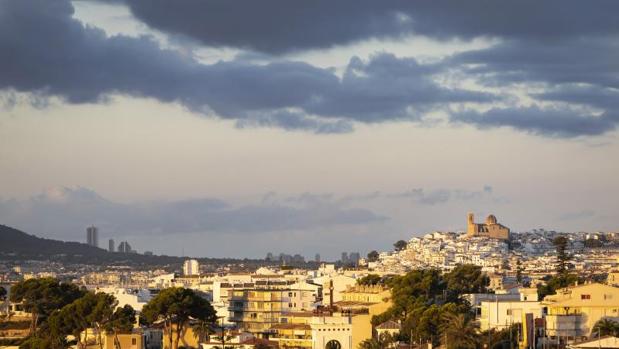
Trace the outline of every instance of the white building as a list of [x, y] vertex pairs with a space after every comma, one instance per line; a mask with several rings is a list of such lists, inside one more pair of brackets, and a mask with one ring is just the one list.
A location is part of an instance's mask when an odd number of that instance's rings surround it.
[[145, 289], [131, 289], [112, 287], [107, 287], [105, 288], [100, 288], [95, 291], [99, 292], [103, 292], [112, 295], [117, 299], [118, 303], [117, 307], [120, 308], [129, 305], [138, 312], [141, 312], [142, 309], [148, 302], [152, 297], [152, 295], [149, 290]]
[[184, 262], [183, 267], [183, 275], [188, 276], [195, 276], [200, 275], [199, 264], [197, 260], [193, 259], [189, 259]]
[[352, 325], [349, 317], [336, 317], [331, 316], [327, 317], [313, 317], [310, 323], [312, 334], [312, 349], [334, 348], [349, 349], [354, 349], [352, 345]]
[[543, 314], [543, 307], [537, 298], [537, 294], [528, 291], [530, 289], [524, 289], [520, 294], [520, 299], [516, 300], [505, 299], [499, 299], [499, 294], [495, 300], [489, 300], [481, 301], [480, 307], [482, 312], [479, 317], [480, 329], [483, 331], [493, 328], [499, 330], [505, 329], [516, 323], [521, 323], [525, 314], [533, 313], [533, 318], [542, 318]]

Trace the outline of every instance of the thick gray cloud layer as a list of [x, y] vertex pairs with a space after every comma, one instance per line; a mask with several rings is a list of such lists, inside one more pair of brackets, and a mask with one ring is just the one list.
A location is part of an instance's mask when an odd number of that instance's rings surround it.
[[470, 111], [456, 114], [451, 118], [456, 122], [461, 122], [475, 125], [480, 128], [485, 129], [505, 126], [535, 134], [559, 137], [572, 137], [586, 135], [594, 136], [602, 134], [616, 127], [617, 119], [609, 114], [605, 113], [599, 116], [583, 113], [565, 108], [561, 109], [543, 109], [535, 107], [530, 108], [504, 109], [493, 109], [483, 112]]
[[121, 235], [142, 235], [203, 232], [208, 233], [258, 234], [263, 233], [302, 231], [321, 228], [333, 228], [339, 226], [352, 226], [384, 221], [388, 218], [366, 209], [344, 207], [327, 201], [303, 202], [267, 202], [239, 205], [233, 205], [225, 201], [210, 198], [167, 202], [157, 202], [122, 204], [107, 200], [91, 190], [84, 188], [72, 188], [58, 187], [26, 200], [0, 200], [0, 221], [36, 234], [42, 234], [47, 237], [66, 239], [82, 239], [85, 227], [94, 224], [107, 231], [117, 232]]
[[[273, 54], [334, 46], [371, 38], [396, 38], [413, 33], [439, 39], [491, 37], [500, 43], [485, 49], [461, 53], [432, 64], [421, 64], [413, 58], [401, 58], [384, 52], [365, 61], [352, 57], [341, 78], [329, 69], [272, 58], [266, 65], [240, 59], [203, 65], [192, 57], [161, 48], [151, 37], [106, 36], [103, 31], [85, 25], [73, 18], [73, 8], [69, 0], [5, 0], [0, 3], [0, 90], [14, 90], [31, 93], [41, 97], [58, 96], [70, 103], [98, 102], [113, 94], [155, 98], [163, 102], [177, 102], [196, 112], [237, 120], [239, 127], [266, 126], [289, 130], [302, 129], [322, 133], [350, 132], [355, 122], [376, 122], [400, 120], [421, 121], [428, 112], [439, 110], [447, 112], [449, 122], [470, 124], [485, 129], [504, 126], [542, 136], [569, 137], [601, 135], [616, 128], [619, 118], [615, 110], [619, 78], [617, 1], [602, 1], [592, 4], [574, 1], [523, 2], [461, 1], [410, 2], [406, 1], [317, 1], [303, 5], [285, 0], [270, 0], [255, 2], [197, 0], [169, 1], [124, 1], [136, 17], [160, 31], [185, 35], [210, 46], [229, 46]], [[531, 93], [536, 105], [524, 107], [503, 96], [460, 88], [449, 88], [436, 82], [436, 76], [454, 70], [486, 86], [506, 91], [517, 85], [535, 85], [547, 91]], [[467, 102], [486, 104], [492, 108], [485, 113], [475, 109], [449, 108]]]
[[572, 0], [534, 1], [536, 0], [501, 2], [483, 0], [463, 1], [454, 0], [420, 1], [393, 0], [387, 1], [357, 0], [332, 1], [320, 0], [302, 4], [285, 0], [268, 0], [256, 2], [237, 0], [220, 1], [214, 0], [153, 1], [125, 0], [133, 14], [152, 27], [165, 31], [186, 35], [210, 46], [229, 46], [247, 48], [269, 52], [277, 52], [330, 47], [370, 38], [396, 37], [413, 33], [440, 39], [462, 38], [467, 39], [483, 36], [512, 38], [517, 37], [544, 41], [561, 40], [572, 36], [618, 34], [619, 28], [615, 15], [619, 10], [619, 4], [611, 0], [592, 3]]
[[179, 102], [192, 110], [208, 113], [212, 110], [219, 116], [242, 120], [241, 125], [262, 124], [278, 126], [289, 129], [311, 129], [321, 132], [341, 132], [351, 130], [347, 120], [371, 122], [416, 117], [407, 110], [411, 105], [424, 110], [433, 108], [442, 103], [471, 101], [478, 102], [492, 100], [489, 94], [440, 87], [429, 78], [437, 69], [420, 65], [413, 59], [400, 59], [388, 54], [379, 55], [366, 64], [355, 58], [351, 60], [344, 78], [340, 80], [332, 71], [297, 62], [276, 62], [264, 65], [251, 64], [243, 61], [222, 62], [206, 65], [172, 51], [161, 49], [150, 37], [134, 38], [122, 36], [107, 38], [101, 30], [84, 26], [72, 17], [73, 9], [68, 1], [4, 1], [0, 20], [0, 87], [63, 97], [70, 102], [77, 103], [98, 101], [113, 93], [150, 97], [166, 102]]

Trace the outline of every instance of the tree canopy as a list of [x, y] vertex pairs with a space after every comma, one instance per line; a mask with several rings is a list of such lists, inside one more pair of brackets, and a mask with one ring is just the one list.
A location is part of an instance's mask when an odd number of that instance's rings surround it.
[[608, 318], [604, 318], [596, 322], [592, 330], [592, 336], [599, 337], [611, 335], [609, 336], [619, 336], [619, 323]]
[[[216, 322], [216, 315], [215, 311], [209, 302], [194, 291], [190, 289], [175, 287], [165, 289], [147, 303], [142, 310], [142, 314], [145, 320], [150, 323], [158, 321], [163, 321], [168, 333], [171, 348], [178, 349], [179, 340], [181, 334], [188, 324], [190, 319], [211, 322]], [[173, 331], [177, 333], [173, 341]]]
[[33, 314], [32, 319], [30, 332], [34, 333], [39, 323], [44, 321], [55, 311], [83, 296], [86, 292], [74, 284], [68, 283], [60, 283], [57, 279], [51, 278], [36, 278], [19, 282], [12, 287], [10, 298], [11, 302], [22, 303], [23, 309]]
[[384, 313], [374, 317], [372, 321], [373, 325], [377, 325], [388, 320], [400, 320], [402, 325], [401, 339], [425, 342], [430, 340], [436, 346], [443, 340], [447, 324], [453, 320], [453, 316], [462, 314], [463, 318], [458, 317], [459, 324], [466, 327], [468, 332], [473, 325], [470, 321], [470, 305], [461, 296], [466, 293], [472, 293], [485, 292], [489, 282], [488, 277], [481, 271], [481, 267], [470, 265], [460, 265], [450, 272], [445, 274], [436, 269], [413, 270], [404, 275], [394, 277], [387, 282], [391, 288], [392, 298], [392, 306]]
[[398, 240], [398, 241], [394, 243], [394, 245], [395, 251], [399, 251], [404, 250], [407, 246], [407, 242], [404, 240]]
[[569, 262], [572, 256], [567, 252], [569, 241], [565, 236], [557, 236], [553, 241], [556, 250], [557, 256], [557, 273], [561, 275], [565, 275], [568, 271], [569, 266]]
[[370, 262], [374, 262], [378, 260], [379, 258], [379, 253], [375, 250], [371, 251], [367, 254], [367, 260]]
[[382, 282], [382, 277], [376, 274], [369, 274], [357, 280], [358, 285], [376, 285]]

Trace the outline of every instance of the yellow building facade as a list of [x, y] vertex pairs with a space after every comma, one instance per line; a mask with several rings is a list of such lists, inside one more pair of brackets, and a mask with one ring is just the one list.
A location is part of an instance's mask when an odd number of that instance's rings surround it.
[[596, 283], [591, 283], [558, 290], [556, 294], [545, 297], [541, 304], [547, 308], [546, 323], [546, 329], [547, 335], [553, 337], [580, 338], [589, 336], [594, 326], [600, 319], [607, 318], [615, 321], [619, 321], [619, 288], [607, 285]]
[[339, 313], [331, 314], [327, 312], [322, 314], [310, 312], [294, 313], [282, 317], [282, 323], [272, 327], [274, 332], [270, 338], [270, 340], [278, 343], [279, 348], [316, 349], [354, 349], [352, 336], [353, 330], [350, 316]]
[[359, 344], [365, 340], [372, 338], [373, 332], [373, 328], [371, 322], [372, 316], [381, 314], [391, 307], [391, 293], [389, 289], [380, 285], [371, 286], [359, 285], [355, 285], [342, 292], [342, 301], [336, 303], [337, 307], [345, 314], [350, 314], [351, 318], [352, 332], [352, 348], [358, 348]]
[[228, 297], [229, 303], [230, 321], [236, 323], [240, 330], [249, 332], [258, 336], [267, 336], [270, 328], [275, 325], [281, 323], [281, 318], [283, 314], [307, 310], [306, 308], [310, 308], [315, 300], [315, 294], [312, 290], [292, 288], [281, 289], [261, 288], [253, 288], [251, 289], [245, 289], [231, 290]]
[[90, 331], [81, 333], [81, 339], [86, 345], [86, 349], [99, 349], [103, 346], [103, 349], [115, 349], [119, 348], [126, 349], [145, 349], [145, 344], [144, 335], [142, 331], [136, 331], [129, 333], [121, 333], [117, 334], [102, 332], [101, 335], [101, 346], [99, 345], [98, 338], [93, 328], [88, 330]]

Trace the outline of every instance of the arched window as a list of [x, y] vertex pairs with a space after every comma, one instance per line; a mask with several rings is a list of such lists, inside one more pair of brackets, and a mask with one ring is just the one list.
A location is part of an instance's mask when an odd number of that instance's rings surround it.
[[339, 341], [335, 340], [331, 340], [327, 342], [325, 349], [341, 349], [341, 345]]

